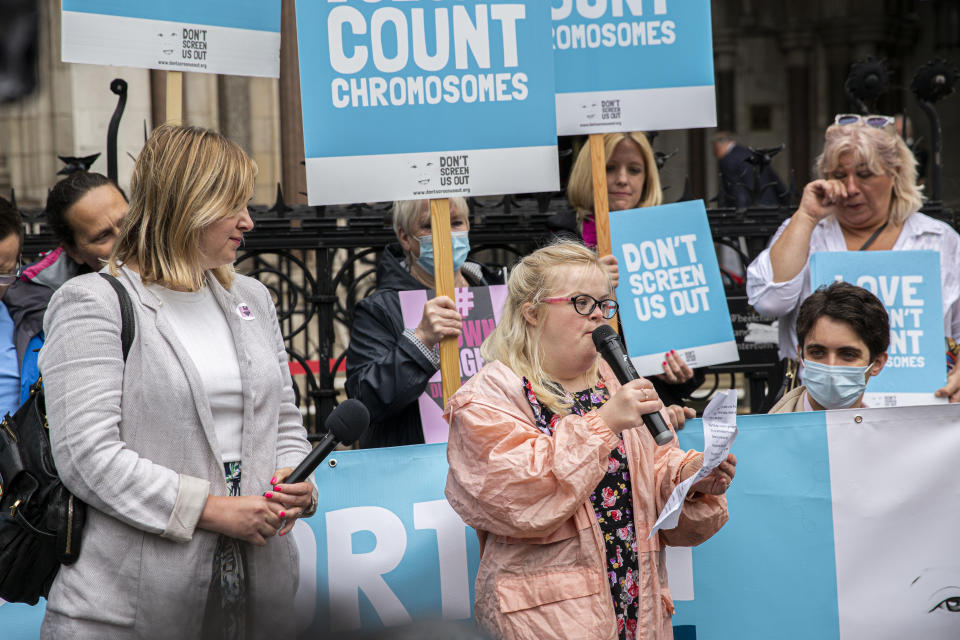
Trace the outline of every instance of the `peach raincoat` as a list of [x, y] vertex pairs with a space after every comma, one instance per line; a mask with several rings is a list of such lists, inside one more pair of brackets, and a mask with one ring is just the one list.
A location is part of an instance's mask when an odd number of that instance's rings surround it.
[[[481, 561], [476, 583], [475, 617], [479, 626], [499, 639], [538, 640], [549, 638], [615, 640], [618, 634], [606, 570], [605, 546], [589, 497], [606, 472], [608, 456], [620, 441], [596, 412], [561, 418], [552, 437], [538, 430], [520, 378], [502, 362], [488, 364], [450, 399], [445, 414], [450, 426], [446, 498], [466, 523], [477, 530], [481, 546]], [[639, 558], [639, 612], [637, 640], [671, 639], [673, 604], [667, 583], [663, 545], [693, 546], [710, 538], [727, 520], [726, 498], [704, 495], [685, 501], [678, 527], [646, 541], [649, 531], [678, 480], [682, 466], [698, 454], [679, 450], [676, 440], [659, 448], [643, 426], [623, 432], [632, 484], [633, 511]], [[612, 396], [620, 386], [604, 363], [600, 373]]]

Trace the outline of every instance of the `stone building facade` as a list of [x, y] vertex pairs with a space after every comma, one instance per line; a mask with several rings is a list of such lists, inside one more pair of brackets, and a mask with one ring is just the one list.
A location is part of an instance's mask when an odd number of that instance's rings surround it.
[[[842, 88], [852, 63], [871, 57], [886, 59], [890, 90], [872, 106], [881, 113], [907, 112], [914, 122], [916, 134], [930, 144], [930, 125], [908, 88], [916, 68], [938, 56], [960, 65], [960, 1], [943, 0], [712, 0], [719, 128], [735, 131], [744, 144], [755, 147], [787, 146], [773, 161], [778, 173], [801, 189], [820, 150], [823, 130], [835, 113], [856, 111]], [[40, 207], [60, 165], [56, 155], [82, 156], [105, 151], [107, 125], [117, 101], [109, 89], [111, 79], [121, 77], [129, 83], [129, 96], [119, 135], [118, 169], [121, 186], [127, 186], [134, 159], [143, 142], [144, 130], [163, 120], [163, 71], [60, 63], [60, 0], [40, 0], [39, 87], [33, 95], [15, 104], [0, 106], [0, 192], [14, 186], [21, 206]], [[218, 129], [240, 143], [259, 163], [255, 202], [273, 202], [276, 183], [282, 183], [288, 203], [305, 202], [294, 15], [293, 0], [283, 0], [283, 39], [280, 80], [193, 74], [184, 74], [184, 121]], [[659, 151], [678, 153], [668, 161], [663, 175], [667, 201], [678, 199], [688, 177], [692, 194], [709, 200], [717, 194], [716, 163], [711, 151], [711, 130], [662, 132], [654, 145]], [[937, 104], [943, 131], [943, 199], [947, 206], [960, 207], [960, 96], [954, 95]], [[106, 155], [101, 155], [92, 169], [106, 173]]]

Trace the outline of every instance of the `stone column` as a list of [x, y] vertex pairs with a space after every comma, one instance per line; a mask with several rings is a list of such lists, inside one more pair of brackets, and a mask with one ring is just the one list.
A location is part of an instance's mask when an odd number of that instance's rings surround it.
[[[811, 85], [810, 78], [811, 74], [809, 61], [812, 39], [810, 32], [799, 25], [789, 25], [784, 34], [782, 45], [787, 61], [788, 95], [788, 131], [787, 150], [798, 193], [810, 179], [811, 159]], [[789, 180], [789, 176], [784, 176], [784, 180]]]

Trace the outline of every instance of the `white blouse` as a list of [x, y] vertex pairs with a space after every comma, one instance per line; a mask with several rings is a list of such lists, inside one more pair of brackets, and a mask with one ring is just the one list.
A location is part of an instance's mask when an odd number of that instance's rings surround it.
[[[789, 218], [780, 227], [765, 250], [749, 265], [747, 272], [747, 287], [748, 301], [760, 315], [779, 318], [779, 357], [796, 358], [796, 317], [801, 302], [810, 295], [809, 261], [793, 279], [782, 282], [773, 282], [773, 269], [770, 258], [770, 248], [789, 223]], [[917, 212], [907, 217], [893, 250], [932, 250], [939, 251], [945, 335], [960, 340], [960, 235], [947, 224]], [[821, 220], [812, 232], [808, 256], [814, 252], [829, 251], [833, 252], [846, 251], [847, 247], [841, 228], [834, 216]]]
[[214, 426], [223, 462], [241, 461], [243, 417], [243, 395], [238, 358], [233, 335], [223, 311], [208, 286], [192, 293], [176, 291], [152, 283], [148, 288], [162, 300], [165, 317], [190, 356], [199, 373], [214, 422]]

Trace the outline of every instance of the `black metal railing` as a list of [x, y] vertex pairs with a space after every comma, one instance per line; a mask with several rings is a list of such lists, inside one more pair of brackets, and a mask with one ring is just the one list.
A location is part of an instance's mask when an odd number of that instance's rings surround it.
[[[337, 207], [250, 207], [257, 227], [246, 235], [243, 251], [237, 263], [238, 270], [259, 279], [271, 290], [295, 375], [298, 400], [311, 435], [323, 433], [323, 422], [342, 397], [342, 370], [354, 304], [375, 289], [375, 263], [384, 246], [395, 239], [386, 203]], [[508, 265], [548, 240], [546, 217], [570, 206], [560, 194], [538, 194], [530, 196], [471, 201], [471, 255], [480, 261]], [[758, 411], [781, 383], [776, 343], [744, 343], [747, 322], [770, 322], [757, 316], [747, 305], [745, 286], [734, 277], [726, 277], [726, 292], [741, 356], [739, 363], [710, 367], [707, 388], [733, 387], [733, 374], [743, 374], [747, 389], [749, 410]], [[794, 209], [789, 208], [709, 209], [708, 215], [715, 242], [731, 247], [746, 265], [761, 249]], [[40, 212], [25, 215], [28, 229], [23, 252], [28, 260], [56, 243], [46, 229]], [[957, 212], [935, 208], [924, 211], [958, 229]]]

